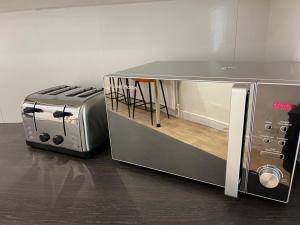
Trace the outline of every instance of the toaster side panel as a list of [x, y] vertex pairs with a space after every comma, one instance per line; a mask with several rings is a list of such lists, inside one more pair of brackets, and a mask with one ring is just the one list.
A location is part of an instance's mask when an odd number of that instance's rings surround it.
[[81, 127], [80, 125], [83, 150], [84, 151], [91, 151], [100, 148], [109, 142], [108, 126], [106, 110], [105, 103], [104, 95], [105, 94], [101, 93], [87, 100], [82, 106], [80, 112], [80, 117]]

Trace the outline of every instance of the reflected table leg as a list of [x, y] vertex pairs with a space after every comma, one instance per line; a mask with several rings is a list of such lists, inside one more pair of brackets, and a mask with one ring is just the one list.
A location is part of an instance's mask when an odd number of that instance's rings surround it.
[[155, 105], [156, 111], [155, 109], [156, 113], [156, 126], [159, 127], [161, 126], [160, 121], [160, 103], [158, 89], [158, 81], [156, 80], [154, 84], [155, 88]]

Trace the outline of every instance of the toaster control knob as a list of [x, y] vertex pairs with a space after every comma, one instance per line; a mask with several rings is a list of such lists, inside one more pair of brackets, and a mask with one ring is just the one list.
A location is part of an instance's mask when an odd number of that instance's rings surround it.
[[265, 165], [267, 166], [263, 166], [259, 171], [259, 178], [260, 182], [264, 187], [269, 188], [274, 188], [278, 186], [282, 177], [282, 173], [279, 169], [275, 167], [270, 165]]
[[50, 135], [48, 133], [44, 133], [40, 135], [39, 138], [41, 142], [46, 142], [50, 140]]
[[53, 138], [53, 140], [54, 144], [59, 145], [62, 143], [63, 143], [64, 139], [61, 135], [55, 135]]

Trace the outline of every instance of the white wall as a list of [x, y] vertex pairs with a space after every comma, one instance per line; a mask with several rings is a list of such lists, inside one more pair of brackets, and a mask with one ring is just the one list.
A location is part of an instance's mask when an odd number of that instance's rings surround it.
[[266, 45], [266, 59], [283, 60], [293, 60], [300, 61], [300, 4], [300, 0], [272, 0], [270, 7], [270, 13], [268, 31], [268, 35]]
[[300, 33], [296, 26], [299, 21], [299, 1], [294, 0], [176, 0], [174, 1], [121, 5], [88, 7], [8, 13], [0, 14], [0, 122], [21, 122], [20, 105], [25, 96], [34, 91], [58, 84], [73, 84], [87, 86], [99, 86], [103, 75], [115, 71], [157, 60], [237, 60], [294, 59], [300, 56]]

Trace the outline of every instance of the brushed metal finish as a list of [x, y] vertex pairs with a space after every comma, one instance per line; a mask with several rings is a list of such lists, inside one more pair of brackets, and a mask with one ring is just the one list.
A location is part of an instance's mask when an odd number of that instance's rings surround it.
[[[250, 90], [246, 119], [244, 129], [245, 134], [243, 140], [244, 149], [241, 149], [240, 154], [241, 176], [235, 176], [235, 182], [239, 177], [241, 180], [239, 190], [251, 194], [281, 202], [288, 202], [294, 171], [295, 160], [298, 152], [295, 146], [295, 134], [298, 140], [299, 128], [298, 124], [300, 112], [300, 103], [299, 99], [300, 89], [300, 64], [293, 62], [259, 63], [243, 62], [218, 62], [168, 61], [166, 62], [155, 62], [107, 75], [107, 77], [134, 78], [146, 78], [150, 79], [180, 81], [182, 80], [224, 82], [230, 82], [238, 84], [249, 84]], [[257, 169], [268, 164], [272, 164], [282, 171], [282, 177], [277, 187], [268, 192], [264, 188], [260, 183]], [[281, 102], [290, 108], [281, 109], [277, 110], [272, 104], [277, 102]], [[114, 132], [119, 133], [115, 127], [111, 132], [112, 136]], [[173, 168], [182, 171], [185, 169], [173, 167]], [[242, 137], [244, 133], [241, 133], [237, 136]], [[133, 163], [130, 159], [125, 161]], [[291, 138], [287, 137], [290, 135], [294, 136]], [[152, 166], [150, 168], [158, 169]], [[115, 141], [112, 141], [113, 146]]]
[[[90, 88], [86, 89], [74, 86], [61, 85], [61, 86], [54, 87], [34, 93], [26, 97], [22, 106], [22, 114], [26, 140], [33, 143], [38, 143], [50, 146], [60, 147], [66, 149], [78, 152], [87, 152], [95, 149], [103, 145], [108, 141], [108, 133], [105, 104], [103, 92], [100, 92], [94, 88]], [[55, 135], [63, 136], [64, 141], [60, 144], [55, 144], [52, 140]], [[45, 133], [50, 135], [50, 140], [45, 142], [40, 141], [39, 136]], [[59, 112], [66, 113], [65, 116], [54, 118], [54, 112]], [[34, 108], [35, 112], [31, 113], [29, 108]]]
[[157, 61], [146, 64], [125, 70], [109, 74], [109, 76], [124, 77], [137, 77], [141, 78], [164, 79], [166, 80], [171, 79], [203, 80], [241, 82], [267, 82], [300, 84], [300, 80], [299, 76], [300, 72], [300, 63], [296, 62], [235, 62], [225, 61], [221, 62], [209, 61]]
[[80, 127], [83, 151], [90, 151], [94, 149], [98, 146], [101, 146], [108, 142], [109, 138], [108, 129], [107, 115], [106, 113], [105, 98], [104, 94], [100, 94], [95, 96], [87, 100], [82, 106], [80, 110], [79, 115]]
[[259, 178], [260, 182], [264, 187], [269, 188], [274, 188], [278, 186], [282, 177], [282, 172], [277, 168], [273, 166], [267, 165], [265, 166], [259, 170]]
[[226, 166], [225, 189], [225, 195], [233, 197], [237, 197], [238, 195], [240, 176], [241, 159], [243, 144], [243, 137], [245, 121], [245, 117], [247, 97], [248, 89], [247, 85], [234, 85], [232, 89], [231, 101], [230, 120], [228, 142], [228, 148]]
[[242, 160], [243, 160], [242, 164], [242, 168], [241, 181], [239, 189], [242, 192], [246, 192], [247, 187], [248, 177], [250, 159], [252, 144], [252, 140], [253, 124], [255, 108], [256, 99], [257, 85], [256, 83], [252, 83], [250, 84], [248, 101], [247, 107], [248, 107], [246, 115], [246, 119], [244, 141], [244, 146]]
[[[255, 182], [255, 178], [248, 182], [247, 193], [248, 193], [279, 200], [283, 202], [288, 202], [289, 198], [289, 193], [291, 189], [294, 170], [293, 164], [297, 158], [297, 144], [299, 133], [298, 119], [299, 117], [299, 100], [300, 88], [298, 84], [291, 85], [268, 83], [258, 83], [254, 117], [253, 124], [252, 143], [249, 166], [249, 171], [253, 171], [255, 173], [260, 168], [266, 165], [272, 165], [282, 171], [282, 179], [280, 179], [278, 188], [273, 188], [279, 190], [281, 186], [286, 188], [274, 197], [270, 191], [268, 192], [249, 187]], [[280, 108], [276, 108], [275, 102], [288, 103], [288, 106], [292, 109]], [[288, 128], [287, 132], [281, 130], [282, 126], [287, 126]], [[276, 155], [279, 157], [269, 157], [272, 155]], [[280, 144], [284, 141], [285, 145]], [[269, 125], [271, 125], [271, 129], [269, 129]], [[291, 141], [291, 136], [293, 137]]]

